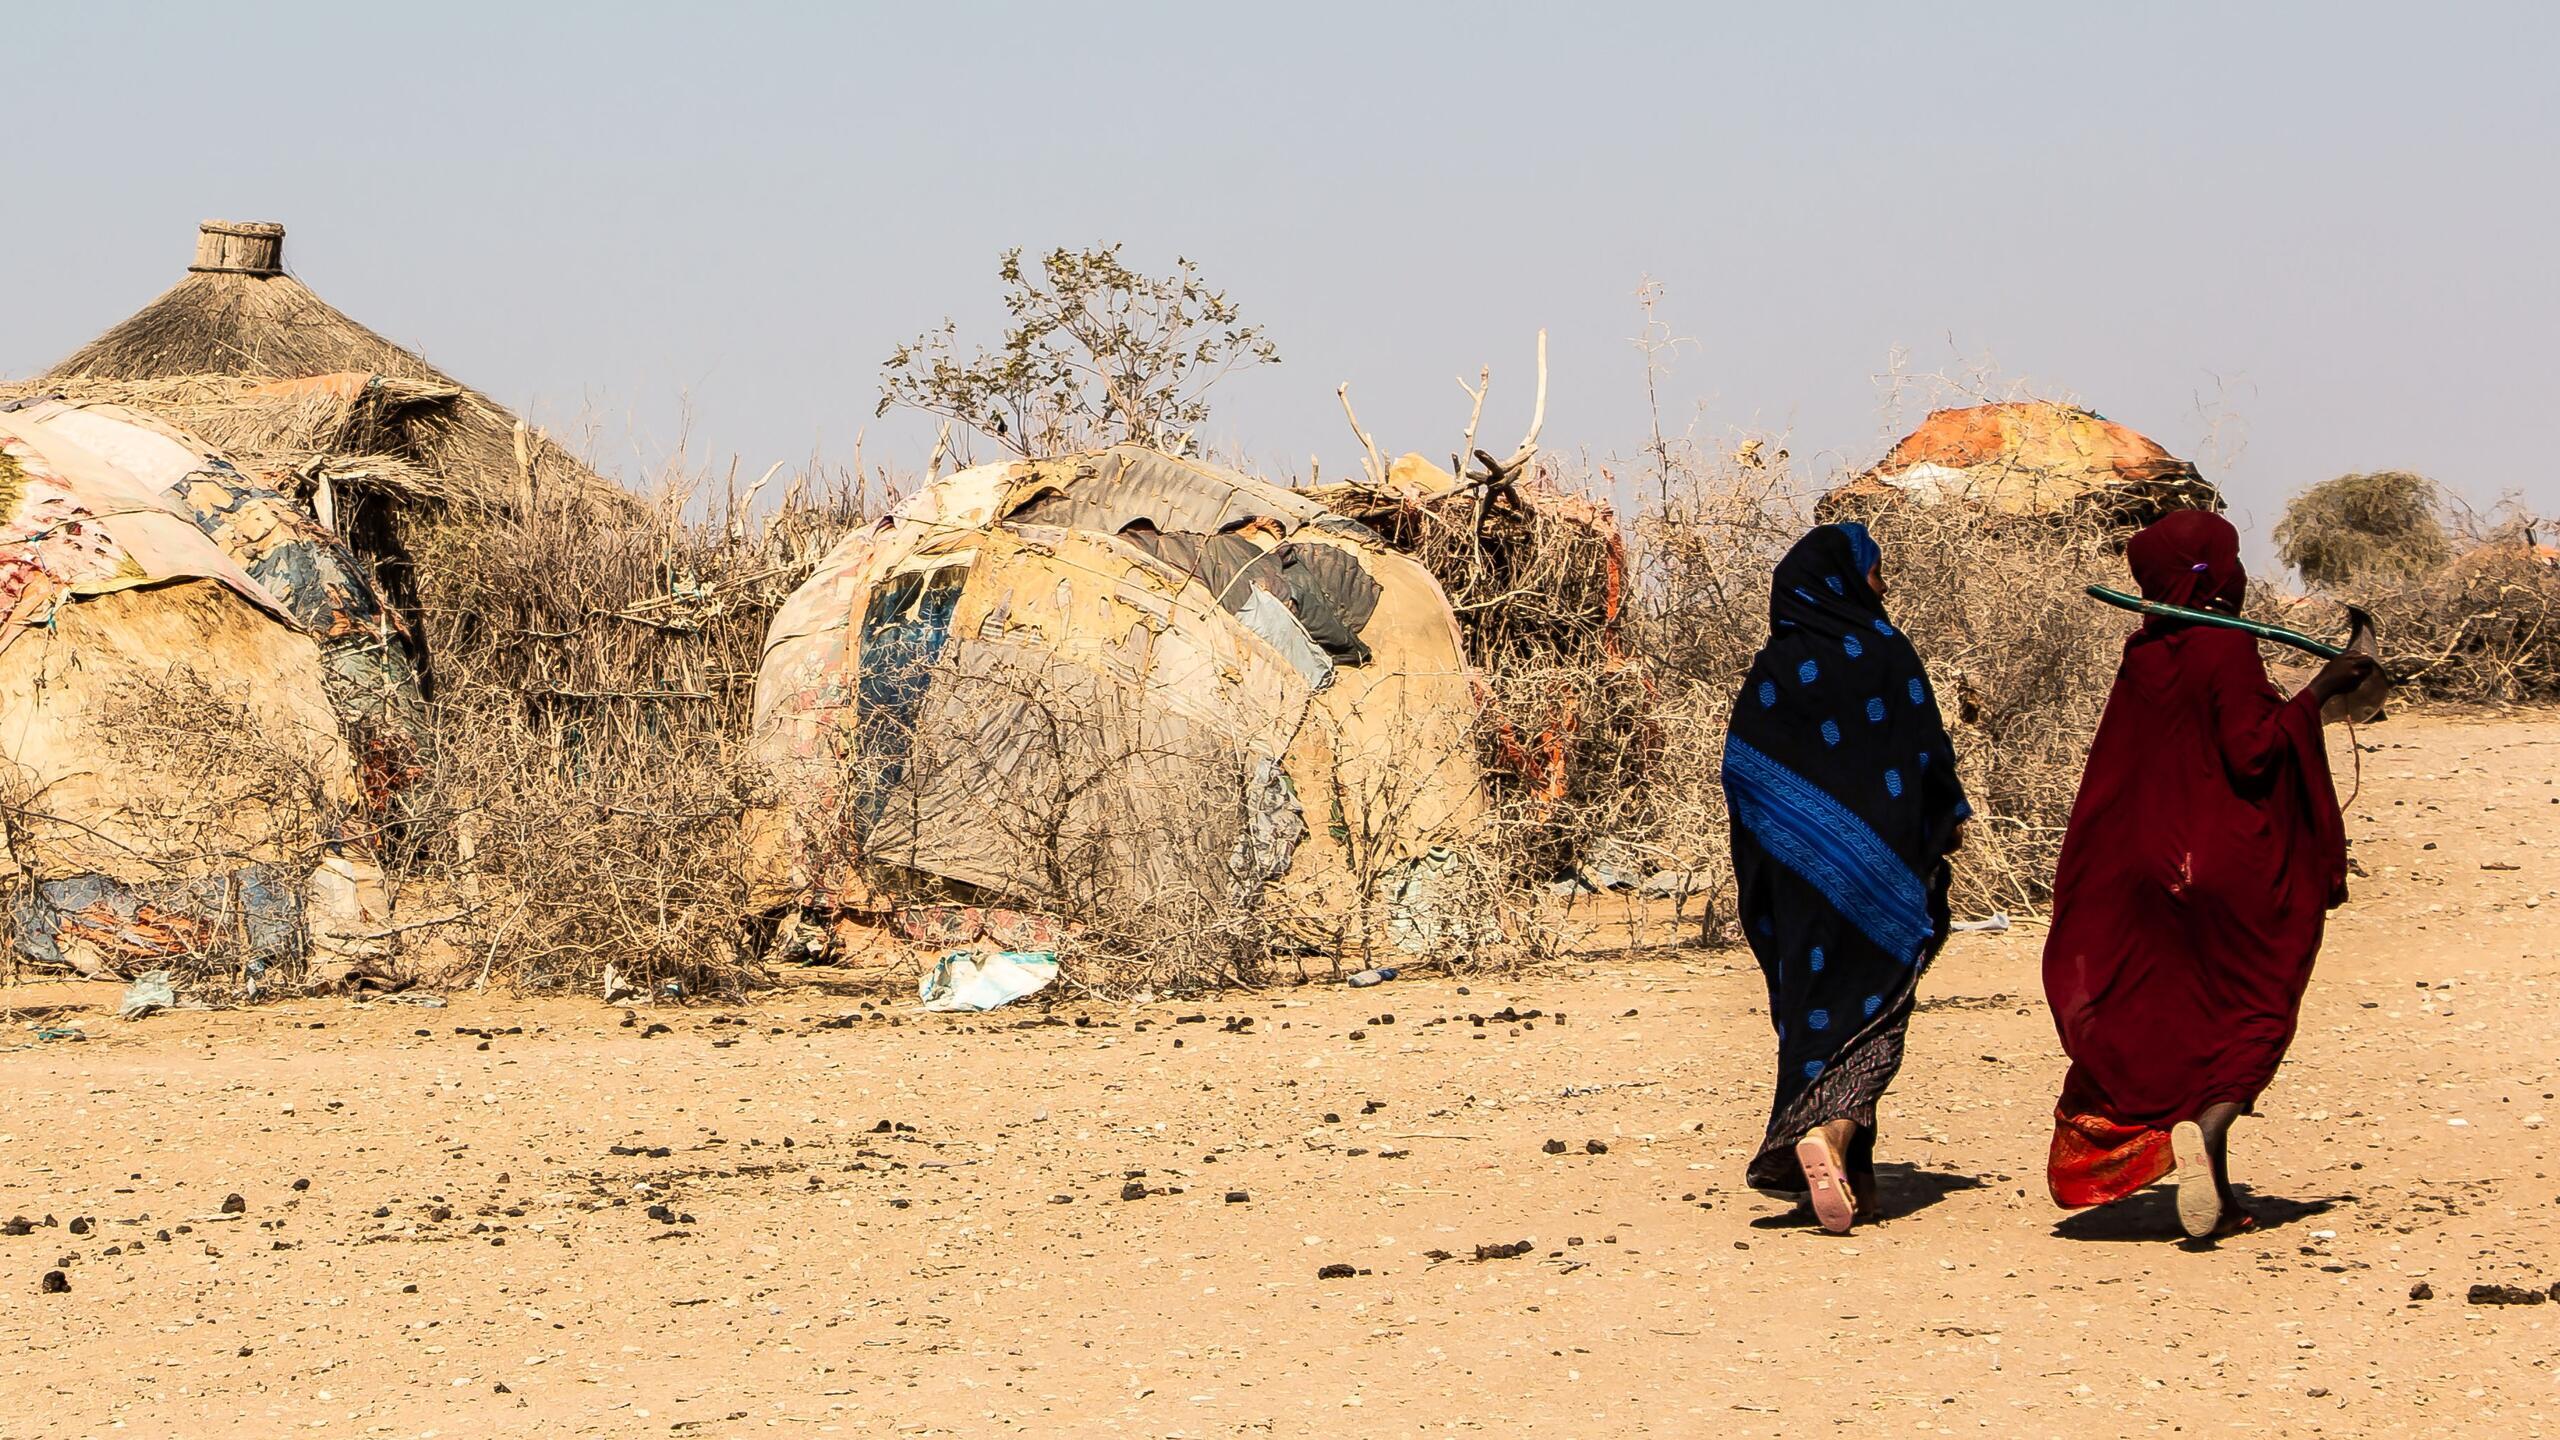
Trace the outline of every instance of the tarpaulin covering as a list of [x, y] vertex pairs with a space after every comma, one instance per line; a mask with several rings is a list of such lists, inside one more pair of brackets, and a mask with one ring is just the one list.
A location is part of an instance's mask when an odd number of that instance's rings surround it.
[[413, 776], [426, 732], [421, 684], [410, 638], [346, 545], [295, 500], [239, 470], [187, 432], [145, 412], [108, 404], [76, 404], [50, 398], [13, 407], [13, 420], [83, 450], [151, 487], [187, 516], [320, 643], [333, 707], [362, 766], [367, 800], [377, 814], [388, 808], [390, 796]]

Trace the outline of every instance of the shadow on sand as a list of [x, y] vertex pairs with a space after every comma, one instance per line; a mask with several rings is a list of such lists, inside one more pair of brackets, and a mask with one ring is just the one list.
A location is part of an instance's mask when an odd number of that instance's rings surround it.
[[[1948, 1172], [1924, 1171], [1904, 1163], [1887, 1162], [1876, 1165], [1882, 1223], [1902, 1219], [1924, 1210], [1956, 1192], [1981, 1188], [1987, 1183], [1979, 1177]], [[1809, 1203], [1799, 1203], [1795, 1209], [1783, 1214], [1759, 1217], [1749, 1222], [1751, 1228], [1763, 1230], [1788, 1230], [1812, 1227], [1818, 1224]]]
[[[2152, 1187], [2122, 1201], [2069, 1215], [2054, 1226], [2053, 1233], [2060, 1238], [2083, 1241], [2157, 1243], [2165, 1239], [2179, 1239], [2184, 1249], [2212, 1249], [2217, 1241], [2184, 1239], [2176, 1215], [2173, 1190], [2165, 1185]], [[2236, 1185], [2243, 1203], [2258, 1219], [2253, 1229], [2228, 1239], [2240, 1241], [2328, 1212], [2346, 1196], [2302, 1200], [2258, 1194], [2245, 1185]]]

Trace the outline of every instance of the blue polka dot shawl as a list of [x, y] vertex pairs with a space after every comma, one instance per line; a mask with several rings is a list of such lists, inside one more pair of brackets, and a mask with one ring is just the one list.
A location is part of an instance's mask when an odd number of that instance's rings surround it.
[[1862, 525], [1817, 527], [1791, 549], [1773, 574], [1769, 635], [1736, 696], [1723, 761], [1740, 919], [1766, 978], [1781, 1053], [1767, 1164], [1754, 1161], [1754, 1182], [1786, 1184], [1793, 1140], [1808, 1126], [1845, 1115], [1872, 1127], [1874, 1099], [1892, 1076], [1880, 1053], [1853, 1064], [1860, 1047], [1887, 1038], [1895, 1065], [1918, 974], [1945, 934], [1946, 849], [1969, 808], [1956, 776], [1950, 743], [1919, 658], [1865, 578], [1878, 561], [1877, 546]]

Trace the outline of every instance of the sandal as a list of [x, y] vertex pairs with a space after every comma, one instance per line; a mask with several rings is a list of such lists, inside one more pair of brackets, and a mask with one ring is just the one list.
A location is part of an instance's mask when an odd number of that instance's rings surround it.
[[1817, 1128], [1805, 1134], [1795, 1147], [1795, 1156], [1804, 1173], [1808, 1187], [1810, 1204], [1822, 1228], [1833, 1234], [1849, 1234], [1856, 1218], [1855, 1204], [1839, 1157], [1827, 1136]]
[[2223, 1217], [2222, 1199], [2200, 1126], [2192, 1121], [2180, 1121], [2170, 1129], [2174, 1166], [2171, 1178], [2175, 1187], [2177, 1215], [2185, 1235], [2196, 1240], [2212, 1237]]

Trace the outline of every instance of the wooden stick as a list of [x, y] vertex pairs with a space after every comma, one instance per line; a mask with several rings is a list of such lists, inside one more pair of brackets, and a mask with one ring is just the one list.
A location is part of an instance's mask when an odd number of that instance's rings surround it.
[[1348, 396], [1348, 381], [1339, 384], [1337, 393], [1351, 428], [1365, 450], [1364, 470], [1373, 485], [1384, 486], [1386, 470], [1375, 441], [1360, 425]]
[[941, 425], [926, 468], [926, 480], [930, 482], [939, 478], [939, 466], [949, 449], [952, 429], [951, 421], [945, 420]]
[[455, 910], [445, 914], [395, 925], [387, 928], [367, 932], [343, 938], [374, 940], [391, 938], [409, 931], [454, 923], [475, 912], [480, 907], [475, 905]]
[[[1460, 455], [1471, 453], [1475, 448], [1474, 443], [1490, 381], [1490, 366], [1480, 367], [1479, 384], [1470, 391], [1461, 378], [1457, 382], [1463, 391], [1469, 394], [1472, 402], [1471, 413], [1458, 451]], [[1453, 473], [1459, 467], [1453, 462]]]
[[1527, 463], [1538, 452], [1538, 435], [1542, 432], [1548, 387], [1547, 331], [1542, 328], [1538, 333], [1538, 373], [1532, 419], [1526, 435], [1513, 456], [1498, 467], [1500, 473], [1508, 474]]

